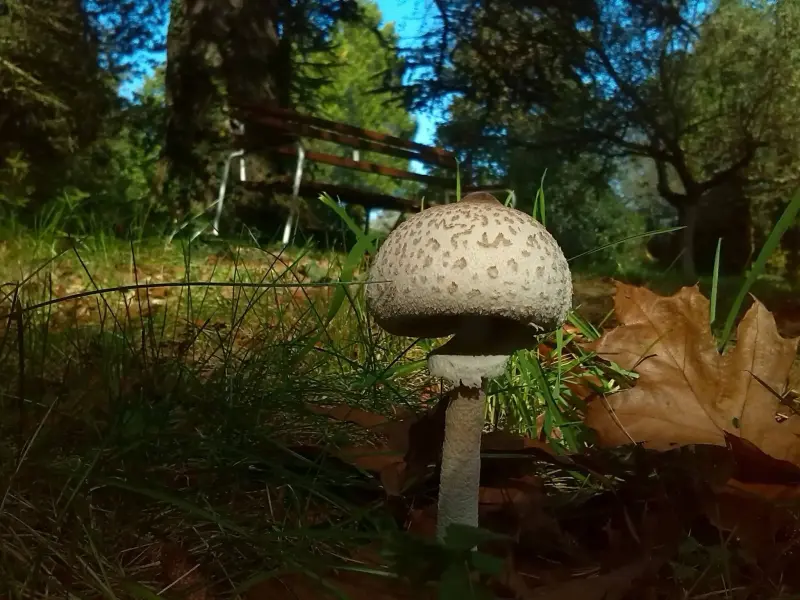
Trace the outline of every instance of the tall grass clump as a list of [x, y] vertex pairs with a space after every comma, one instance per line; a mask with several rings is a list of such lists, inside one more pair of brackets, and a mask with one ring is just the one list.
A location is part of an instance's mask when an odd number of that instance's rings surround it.
[[[257, 247], [206, 247], [200, 242], [164, 248], [162, 243], [86, 247], [73, 240], [62, 240], [59, 248], [41, 244], [33, 256], [7, 246], [0, 299], [0, 370], [7, 375], [0, 382], [0, 486], [0, 531], [0, 582], [13, 597], [46, 594], [126, 594], [133, 580], [154, 594], [170, 585], [184, 553], [199, 562], [191, 566], [204, 580], [188, 577], [186, 581], [230, 592], [284, 568], [315, 570], [339, 557], [343, 545], [384, 536], [398, 527], [384, 510], [383, 491], [374, 479], [333, 458], [329, 450], [353, 438], [367, 439], [370, 433], [345, 426], [333, 427], [307, 407], [348, 402], [387, 414], [394, 405], [415, 404], [415, 381], [387, 380], [405, 351], [396, 339], [373, 343], [359, 288], [347, 283], [360, 272], [362, 255], [312, 261], [303, 252], [287, 253]], [[312, 265], [322, 278], [344, 282], [334, 285], [310, 280]]]
[[[279, 249], [248, 243], [211, 242], [198, 235], [166, 245], [163, 238], [121, 242], [117, 236], [18, 235], [0, 247], [0, 453], [0, 595], [16, 598], [61, 596], [157, 598], [204, 589], [224, 595], [243, 594], [276, 574], [299, 571], [313, 577], [328, 565], [353, 565], [348, 550], [374, 541], [391, 539], [404, 529], [408, 507], [389, 502], [378, 478], [336, 457], [343, 446], [373, 447], [376, 438], [369, 429], [320, 417], [320, 407], [345, 405], [392, 419], [400, 408], [416, 413], [428, 409], [424, 399], [447, 391], [427, 375], [425, 356], [442, 340], [400, 339], [377, 329], [365, 307], [364, 290], [369, 261], [380, 241], [377, 233], [366, 234], [331, 197], [320, 198], [357, 240], [346, 254], [314, 252], [311, 248]], [[632, 375], [596, 358], [584, 345], [602, 335], [599, 326], [586, 320], [577, 306], [562, 329], [540, 337], [538, 348], [514, 354], [504, 376], [490, 382], [486, 412], [489, 425], [548, 440], [556, 450], [578, 452], [592, 442], [580, 419], [587, 392], [607, 393], [628, 384]], [[739, 299], [724, 313], [715, 276], [711, 320], [723, 324], [721, 344], [742, 305]], [[796, 215], [800, 200], [795, 199], [776, 228], [776, 237]], [[743, 297], [765, 261], [760, 255], [739, 294]], [[544, 194], [538, 195], [534, 214], [545, 215]], [[761, 254], [776, 245], [772, 236]]]

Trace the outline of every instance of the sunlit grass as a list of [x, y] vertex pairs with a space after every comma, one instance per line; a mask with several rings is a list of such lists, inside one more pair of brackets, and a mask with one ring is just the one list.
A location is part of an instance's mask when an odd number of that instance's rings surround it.
[[[16, 596], [42, 592], [118, 594], [132, 579], [156, 593], [165, 586], [156, 555], [175, 544], [203, 557], [203, 573], [228, 591], [261, 572], [308, 563], [310, 569], [336, 559], [338, 545], [377, 538], [396, 527], [383, 508], [383, 492], [375, 480], [333, 463], [323, 449], [343, 443], [351, 434], [306, 410], [306, 403], [353, 403], [381, 412], [397, 404], [415, 404], [413, 384], [404, 386], [399, 376], [389, 385], [379, 385], [403, 347], [383, 339], [380, 353], [371, 348], [357, 301], [345, 302], [335, 316], [328, 313], [334, 288], [315, 286], [291, 258], [253, 248], [220, 255], [184, 250], [155, 263], [156, 251], [97, 255], [74, 248], [64, 252], [19, 288], [7, 284], [1, 313], [21, 307], [22, 330], [17, 315], [5, 316], [0, 334], [0, 362], [4, 373], [15, 374], [2, 381], [3, 430], [0, 525], [5, 535], [0, 554], [0, 578]], [[188, 284], [92, 294], [119, 281]], [[217, 288], [202, 284], [207, 281], [227, 282]]]
[[[238, 594], [273, 574], [290, 570], [316, 572], [329, 564], [340, 564], [351, 547], [392, 538], [405, 524], [389, 507], [378, 479], [334, 458], [335, 450], [350, 443], [370, 443], [374, 436], [363, 429], [319, 417], [308, 406], [345, 404], [391, 417], [397, 408], [425, 411], [425, 399], [443, 389], [427, 375], [425, 356], [440, 340], [398, 339], [374, 327], [364, 303], [365, 263], [378, 242], [340, 214], [358, 241], [350, 252], [337, 254], [301, 249], [260, 248], [253, 240], [237, 243], [156, 239], [125, 242], [112, 237], [16, 237], [3, 243], [0, 253], [0, 372], [7, 374], [0, 382], [0, 584], [12, 597], [53, 596], [155, 597], [193, 585]], [[539, 348], [513, 355], [505, 376], [489, 383], [488, 425], [547, 440], [559, 452], [582, 452], [592, 443], [580, 419], [586, 393], [607, 393], [629, 384], [629, 375], [594, 357], [583, 345], [601, 335], [606, 305], [594, 320], [585, 318], [587, 306], [576, 306], [565, 328], [541, 337]], [[550, 501], [568, 506], [582, 488], [594, 493], [579, 473], [548, 473], [550, 483], [569, 492]], [[714, 276], [710, 282], [717, 318], [727, 311], [742, 281]], [[577, 281], [582, 278], [578, 259], [572, 263]], [[544, 195], [538, 196], [537, 211], [544, 215]], [[664, 276], [657, 285], [678, 285]]]

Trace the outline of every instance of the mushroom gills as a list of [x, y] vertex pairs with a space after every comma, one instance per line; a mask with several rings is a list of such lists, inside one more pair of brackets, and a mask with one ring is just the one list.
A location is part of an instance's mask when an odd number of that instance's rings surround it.
[[432, 352], [428, 358], [428, 367], [431, 374], [436, 377], [442, 377], [456, 386], [461, 385], [477, 388], [482, 387], [482, 380], [501, 376], [511, 355], [518, 349], [536, 347], [536, 338], [532, 329], [504, 319], [488, 317], [463, 317], [460, 322], [458, 330], [452, 338]]

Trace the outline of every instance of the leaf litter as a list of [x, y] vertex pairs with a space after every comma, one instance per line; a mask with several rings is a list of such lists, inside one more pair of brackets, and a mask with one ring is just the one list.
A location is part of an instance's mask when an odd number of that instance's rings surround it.
[[[800, 577], [788, 575], [798, 569], [800, 530], [793, 502], [800, 498], [800, 418], [786, 385], [797, 354], [797, 340], [781, 337], [771, 313], [756, 299], [741, 321], [735, 346], [720, 354], [708, 321], [709, 303], [694, 286], [667, 298], [643, 288], [618, 283], [615, 304], [617, 326], [583, 347], [637, 375], [632, 386], [604, 397], [596, 394], [596, 386], [576, 384], [587, 403], [584, 423], [595, 432], [598, 449], [635, 445], [633, 454], [610, 459], [597, 450], [567, 457], [555, 452], [546, 442], [496, 431], [485, 433], [482, 441], [481, 526], [510, 535], [513, 543], [490, 550], [505, 561], [504, 571], [489, 582], [495, 597], [533, 599], [689, 598], [693, 592], [725, 596], [734, 582], [723, 575], [716, 584], [708, 580], [708, 567], [688, 589], [676, 574], [680, 565], [690, 572], [693, 554], [687, 553], [686, 539], [695, 540], [726, 553], [736, 544], [743, 556], [728, 560], [726, 570], [738, 559], [747, 573], [736, 597], [760, 598], [767, 588], [778, 597], [800, 584]], [[340, 448], [338, 456], [362, 469], [377, 473], [388, 496], [419, 495], [407, 485], [411, 471], [434, 482], [446, 397], [423, 416], [404, 411], [393, 420], [348, 406], [313, 408], [316, 412], [369, 429], [383, 438], [383, 446]], [[602, 472], [609, 460], [617, 463], [610, 473], [618, 484], [614, 489], [598, 489], [588, 504], [558, 507], [548, 497], [542, 465], [575, 473]], [[434, 536], [435, 494], [429, 494], [427, 506], [415, 497], [404, 525], [411, 533]], [[527, 456], [523, 469], [508, 469], [502, 460], [491, 461], [493, 452], [507, 460]]]
[[[786, 381], [796, 355], [797, 341], [779, 336], [773, 316], [756, 300], [740, 323], [736, 345], [720, 355], [708, 323], [708, 302], [696, 288], [685, 288], [670, 298], [643, 289], [618, 283], [615, 304], [618, 326], [584, 347], [638, 375], [632, 387], [601, 397], [590, 382], [570, 384], [587, 401], [585, 424], [595, 432], [598, 450], [564, 456], [545, 441], [500, 431], [486, 432], [482, 438], [481, 525], [508, 538], [479, 544], [480, 551], [499, 560], [502, 568], [488, 575], [482, 572], [463, 578], [461, 598], [495, 597], [539, 600], [732, 597], [743, 598], [779, 597], [800, 587], [797, 541], [800, 533], [793, 505], [800, 496], [800, 426]], [[398, 408], [390, 419], [355, 406], [307, 406], [318, 415], [352, 424], [369, 434], [355, 444], [331, 449], [296, 448], [299, 454], [331, 452], [334, 458], [381, 483], [389, 511], [413, 540], [410, 553], [425, 557], [435, 532], [437, 465], [448, 393], [422, 413]], [[266, 578], [243, 592], [244, 598], [349, 598], [353, 600], [446, 597], [435, 587], [449, 577], [447, 568], [432, 568], [424, 576], [398, 578], [387, 573], [386, 543], [359, 546], [336, 567], [290, 572]], [[185, 551], [173, 548], [162, 557], [164, 598], [180, 591], [184, 597], [210, 599], [219, 597], [211, 576]], [[711, 570], [712, 560], [693, 564], [698, 549], [687, 549], [687, 538], [728, 557], [725, 564]], [[569, 480], [571, 489], [554, 489], [554, 479]], [[740, 544], [743, 556], [729, 557], [731, 544]], [[689, 584], [678, 575], [685, 571], [693, 575]]]

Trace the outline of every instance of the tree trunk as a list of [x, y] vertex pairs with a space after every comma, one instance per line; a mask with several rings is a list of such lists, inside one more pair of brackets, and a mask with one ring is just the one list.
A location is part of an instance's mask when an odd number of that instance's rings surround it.
[[[274, 104], [289, 109], [289, 101], [291, 65], [291, 42], [278, 34], [281, 13], [278, 0], [243, 0], [234, 8], [229, 9], [226, 15], [226, 26], [228, 33], [227, 48], [223, 53], [222, 67], [226, 81], [228, 99], [234, 102], [259, 105]], [[287, 43], [289, 55], [284, 56], [284, 47]]]
[[[291, 38], [279, 35], [279, 28], [282, 18], [281, 2], [277, 0], [243, 0], [236, 9], [228, 11], [227, 21], [230, 43], [223, 57], [222, 69], [224, 74], [229, 105], [241, 104], [267, 107], [272, 106], [291, 109], [291, 91], [293, 70]], [[259, 150], [247, 158], [256, 179], [264, 179], [275, 173], [293, 172], [296, 159], [286, 159], [273, 151], [279, 147], [291, 145], [297, 141], [296, 136], [281, 133], [255, 122], [245, 123], [245, 138], [250, 146]]]
[[697, 275], [695, 261], [695, 239], [697, 228], [699, 205], [699, 199], [686, 199], [688, 200], [679, 207], [679, 225], [685, 227], [682, 231], [682, 264], [683, 278], [687, 284], [693, 284], [697, 282]]
[[[167, 44], [166, 92], [169, 114], [164, 152], [159, 171], [166, 197], [177, 219], [191, 209], [210, 206], [217, 192], [220, 167], [232, 150], [227, 124], [227, 116], [232, 104], [275, 105], [289, 108], [292, 73], [291, 41], [278, 34], [283, 5], [289, 5], [281, 0], [241, 0], [229, 3], [200, 0], [172, 0]], [[270, 147], [290, 144], [294, 138], [279, 135], [256, 123], [246, 123], [245, 135], [248, 139], [257, 141], [261, 152], [267, 154]], [[252, 179], [261, 180], [282, 167], [283, 161], [254, 153], [247, 158], [248, 170]]]
[[166, 100], [169, 112], [165, 144], [160, 171], [164, 179], [163, 191], [175, 218], [179, 218], [190, 210], [193, 204], [207, 205], [214, 196], [214, 176], [219, 160], [217, 150], [220, 140], [220, 111], [223, 101], [218, 70], [220, 59], [220, 42], [224, 42], [220, 22], [220, 15], [211, 6], [195, 0], [173, 0], [167, 39], [167, 63], [165, 76]]

